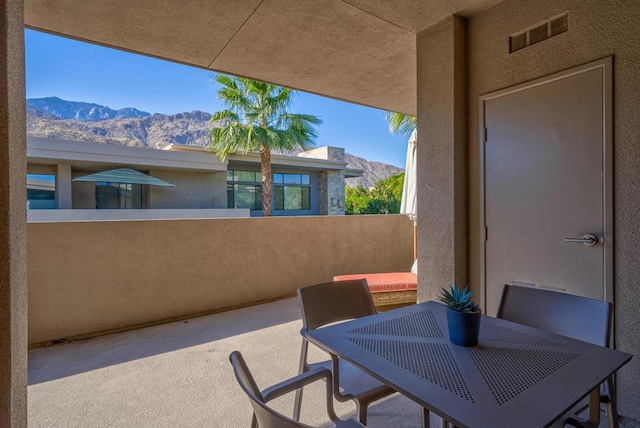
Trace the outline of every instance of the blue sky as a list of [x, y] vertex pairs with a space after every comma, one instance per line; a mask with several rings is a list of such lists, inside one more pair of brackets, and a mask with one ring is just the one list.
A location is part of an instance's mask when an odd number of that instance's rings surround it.
[[[171, 114], [195, 110], [213, 112], [222, 109], [216, 95], [217, 87], [213, 85], [211, 71], [178, 64], [76, 41], [30, 30], [25, 30], [26, 56], [26, 98], [37, 98], [55, 96], [66, 100], [90, 102], [116, 109], [131, 107], [152, 113]], [[347, 152], [354, 155], [404, 168], [405, 162], [407, 137], [392, 136], [388, 131], [383, 111], [301, 92], [294, 100], [293, 111], [319, 116], [324, 122], [318, 129], [317, 146], [331, 145], [345, 148]]]

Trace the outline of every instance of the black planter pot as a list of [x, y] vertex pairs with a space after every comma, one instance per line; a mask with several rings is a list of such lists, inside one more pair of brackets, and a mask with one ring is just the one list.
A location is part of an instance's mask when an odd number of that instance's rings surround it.
[[449, 334], [450, 341], [455, 344], [460, 346], [469, 347], [477, 346], [478, 342], [480, 324], [481, 316], [480, 311], [470, 313], [458, 312], [447, 308], [446, 312]]

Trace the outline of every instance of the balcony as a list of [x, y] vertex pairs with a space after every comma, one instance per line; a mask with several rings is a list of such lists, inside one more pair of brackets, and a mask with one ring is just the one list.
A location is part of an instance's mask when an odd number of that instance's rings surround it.
[[[29, 352], [28, 425], [33, 428], [82, 427], [246, 427], [250, 425], [252, 411], [248, 400], [234, 379], [228, 357], [232, 350], [241, 350], [261, 389], [296, 375], [300, 345], [299, 331], [302, 325], [296, 299], [288, 298], [272, 302], [166, 324], [52, 346], [33, 349]], [[368, 427], [421, 427], [421, 410], [417, 404], [398, 394], [377, 403], [369, 408]], [[325, 389], [321, 382], [305, 388], [301, 421], [317, 426], [324, 426], [329, 422], [324, 413]], [[290, 415], [293, 408], [293, 394], [270, 402], [280, 412]], [[355, 416], [355, 405], [350, 403], [335, 403], [339, 416], [346, 418]], [[440, 426], [440, 418], [431, 414], [431, 426]], [[323, 358], [321, 352], [312, 347], [312, 358]], [[625, 420], [620, 426], [629, 428], [636, 426]], [[600, 426], [606, 427], [604, 415]]]
[[[282, 300], [177, 322], [69, 343], [30, 350], [29, 358], [28, 416], [30, 428], [73, 427], [249, 427], [252, 407], [235, 381], [228, 358], [230, 351], [241, 350], [262, 389], [296, 374], [300, 345], [301, 322], [295, 297]], [[404, 397], [394, 396], [370, 408], [369, 427], [420, 427], [420, 407]], [[305, 389], [302, 422], [321, 425], [329, 421], [324, 414], [325, 390], [321, 382]], [[273, 402], [279, 411], [290, 415], [293, 408], [293, 394]], [[342, 417], [356, 413], [352, 403], [337, 403], [337, 409]], [[433, 424], [440, 420], [433, 416]]]
[[[124, 221], [29, 222], [29, 335], [30, 341], [28, 402], [30, 427], [109, 426], [171, 427], [180, 426], [249, 426], [251, 407], [234, 380], [227, 355], [234, 349], [242, 351], [262, 388], [294, 375], [297, 371], [301, 321], [294, 296], [297, 286], [332, 280], [333, 275], [363, 272], [408, 271], [412, 263], [412, 223], [404, 216], [344, 216]], [[420, 409], [404, 397], [394, 397], [372, 408], [370, 426], [389, 426], [396, 418], [408, 426], [419, 426]], [[303, 421], [320, 424], [324, 423], [324, 388], [314, 385], [305, 391]], [[291, 414], [293, 396], [275, 402], [275, 407], [285, 413]], [[356, 407], [348, 403], [337, 406], [342, 417], [353, 413]], [[265, 300], [271, 303], [248, 306]]]
[[[299, 333], [302, 324], [296, 301], [292, 296], [298, 286], [327, 281], [335, 274], [408, 270], [412, 257], [412, 224], [405, 215], [250, 219], [246, 218], [228, 219], [61, 222], [29, 223], [29, 321], [31, 349], [29, 355], [28, 418], [31, 427], [148, 427], [205, 426], [238, 427], [250, 426], [251, 406], [234, 380], [228, 358], [230, 351], [241, 350], [262, 389], [296, 374], [301, 339]], [[421, 408], [410, 400], [397, 394], [370, 407], [369, 427], [420, 427]], [[327, 423], [324, 406], [325, 389], [320, 384], [305, 388], [302, 421], [320, 426]], [[274, 407], [286, 415], [293, 411], [293, 395], [274, 401]], [[356, 408], [352, 403], [337, 403], [340, 417], [353, 417]], [[325, 358], [317, 349], [312, 358]], [[439, 418], [433, 415], [431, 423], [439, 425]]]

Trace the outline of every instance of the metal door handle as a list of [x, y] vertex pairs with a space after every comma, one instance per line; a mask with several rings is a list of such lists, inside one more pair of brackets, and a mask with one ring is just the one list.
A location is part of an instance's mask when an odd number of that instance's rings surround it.
[[586, 246], [592, 246], [598, 243], [598, 241], [599, 241], [597, 237], [591, 234], [587, 234], [580, 238], [565, 238], [565, 242], [574, 243], [581, 243], [585, 245]]

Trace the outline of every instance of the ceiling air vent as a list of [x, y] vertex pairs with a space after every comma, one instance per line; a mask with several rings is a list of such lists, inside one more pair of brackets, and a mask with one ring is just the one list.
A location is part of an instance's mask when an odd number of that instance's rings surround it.
[[564, 13], [564, 14], [550, 18], [550, 19], [542, 23], [537, 24], [525, 30], [510, 36], [510, 53], [512, 53], [527, 47], [543, 41], [547, 39], [568, 31], [568, 13]]
[[560, 34], [568, 30], [568, 13], [561, 16], [550, 21], [550, 37]]
[[527, 34], [526, 32], [524, 33], [520, 33], [519, 35], [511, 36], [510, 39], [510, 52], [514, 52], [521, 49], [525, 48], [527, 45]]
[[548, 38], [547, 32], [548, 28], [547, 29], [547, 24], [544, 24], [529, 30], [529, 45], [532, 45], [536, 43], [540, 42]]

